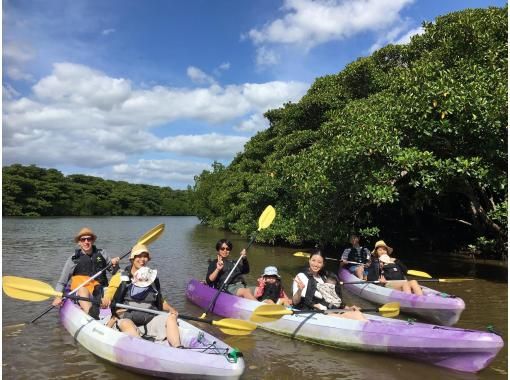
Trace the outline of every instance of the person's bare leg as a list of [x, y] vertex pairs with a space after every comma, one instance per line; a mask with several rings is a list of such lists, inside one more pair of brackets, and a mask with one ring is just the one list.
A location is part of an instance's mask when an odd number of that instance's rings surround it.
[[236, 293], [237, 296], [248, 299], [253, 300], [257, 300], [251, 292], [249, 288], [240, 288]]
[[413, 293], [417, 295], [423, 295], [423, 292], [420, 285], [419, 284], [416, 280], [410, 280], [408, 282], [411, 288]]
[[358, 278], [363, 279], [364, 275], [364, 269], [363, 265], [360, 265], [356, 267], [355, 274]]
[[119, 329], [129, 335], [135, 337], [140, 338], [139, 330], [138, 329], [134, 323], [129, 319], [121, 319], [118, 323]]
[[177, 347], [181, 346], [181, 342], [180, 337], [179, 330], [177, 322], [177, 316], [174, 314], [169, 314], [166, 320], [166, 333], [167, 339], [171, 346], [173, 347]]
[[[92, 305], [90, 302], [82, 300], [81, 301], [80, 299], [79, 304], [83, 311], [88, 314], [90, 309]], [[91, 295], [87, 288], [83, 287], [79, 289], [78, 290], [77, 295], [81, 297], [91, 298]]]

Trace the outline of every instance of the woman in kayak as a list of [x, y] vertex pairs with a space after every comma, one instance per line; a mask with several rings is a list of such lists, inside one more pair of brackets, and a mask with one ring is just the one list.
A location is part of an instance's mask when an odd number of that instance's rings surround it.
[[[172, 347], [181, 347], [181, 343], [177, 321], [178, 313], [163, 297], [161, 293], [159, 278], [157, 276], [157, 270], [150, 269], [147, 265], [151, 258], [151, 254], [145, 245], [138, 244], [133, 247], [130, 257], [131, 264], [115, 276], [120, 276], [120, 285], [115, 292], [112, 310], [112, 319], [108, 325], [132, 336], [158, 341], [167, 340]], [[120, 303], [154, 310], [167, 311], [168, 315], [156, 315], [140, 311], [114, 308], [116, 303]]]
[[292, 301], [289, 299], [284, 290], [281, 282], [281, 278], [276, 267], [274, 266], [269, 266], [264, 269], [263, 275], [258, 279], [258, 285], [255, 291], [255, 296], [258, 300], [266, 303], [275, 304], [281, 304], [288, 306], [292, 304]]
[[[293, 287], [293, 294], [292, 301], [297, 309], [308, 310], [319, 310], [323, 311], [328, 310], [328, 303], [317, 288], [318, 284], [325, 284], [327, 281], [327, 276], [324, 270], [324, 257], [319, 249], [315, 249], [312, 253], [309, 259], [309, 266], [301, 272], [294, 278]], [[328, 315], [351, 319], [367, 321], [356, 305], [350, 307], [342, 305], [346, 311], [342, 313], [328, 313]]]
[[206, 277], [206, 283], [210, 286], [240, 297], [246, 298], [252, 300], [256, 300], [251, 289], [247, 287], [243, 275], [248, 274], [250, 270], [248, 260], [246, 256], [246, 251], [244, 248], [240, 254], [242, 258], [228, 279], [228, 283], [224, 284], [225, 281], [234, 267], [236, 263], [228, 258], [233, 247], [232, 243], [226, 239], [221, 239], [216, 243], [217, 259], [210, 261]]
[[[94, 244], [97, 238], [96, 234], [89, 227], [83, 227], [74, 238], [79, 247], [75, 251], [73, 255], [68, 258], [63, 268], [59, 279], [55, 288], [56, 292], [63, 292], [70, 282], [71, 292], [78, 288], [76, 295], [82, 297], [91, 298], [92, 295], [95, 300], [101, 300], [103, 292], [103, 288], [108, 286], [106, 271], [84, 286], [80, 286], [97, 273], [101, 271], [110, 265], [116, 266], [120, 260], [120, 257], [110, 258], [103, 249], [97, 248]], [[99, 308], [87, 301], [81, 300], [79, 302], [81, 308], [96, 319], [99, 319]], [[62, 297], [56, 297], [52, 303], [53, 307], [62, 305]]]
[[417, 295], [423, 295], [422, 289], [416, 280], [407, 280], [405, 276], [407, 272], [407, 268], [399, 259], [389, 257], [394, 250], [382, 240], [376, 242], [372, 255], [371, 263], [368, 269], [367, 281], [380, 281], [382, 285], [393, 289], [402, 291], [409, 294], [413, 293]]

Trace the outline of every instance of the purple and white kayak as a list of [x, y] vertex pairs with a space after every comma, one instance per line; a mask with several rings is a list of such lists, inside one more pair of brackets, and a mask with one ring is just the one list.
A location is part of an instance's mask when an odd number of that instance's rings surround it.
[[[488, 366], [504, 345], [501, 337], [492, 333], [404, 321], [365, 314], [369, 322], [353, 320], [318, 314], [298, 314], [296, 315], [286, 315], [276, 321], [258, 324], [261, 329], [296, 339], [339, 348], [385, 353], [420, 361], [455, 370], [469, 372], [477, 372]], [[255, 309], [263, 303], [238, 297], [225, 293], [221, 293], [212, 312], [221, 316], [248, 320]], [[187, 286], [186, 295], [189, 300], [204, 309], [207, 307], [217, 291], [196, 280], [191, 280]]]
[[[179, 327], [182, 344], [184, 348], [174, 348], [165, 342], [157, 343], [129, 336], [108, 327], [88, 315], [76, 304], [66, 301], [60, 312], [60, 319], [65, 328], [75, 339], [79, 343], [93, 354], [113, 364], [138, 373], [164, 378], [239, 379], [245, 368], [243, 358], [232, 348], [206, 332], [180, 319]], [[110, 310], [101, 310], [101, 320], [107, 314]]]
[[[461, 298], [443, 293], [427, 287], [422, 286], [423, 296], [408, 294], [401, 291], [388, 288], [371, 283], [365, 284], [347, 284], [343, 285], [346, 290], [359, 297], [377, 304], [385, 304], [391, 302], [399, 302], [401, 312], [417, 316], [429, 322], [446, 326], [451, 326], [458, 322], [461, 314], [465, 308], [465, 303]], [[342, 282], [349, 282], [360, 281], [360, 279], [351, 273], [347, 269], [343, 268], [338, 272], [339, 277]]]

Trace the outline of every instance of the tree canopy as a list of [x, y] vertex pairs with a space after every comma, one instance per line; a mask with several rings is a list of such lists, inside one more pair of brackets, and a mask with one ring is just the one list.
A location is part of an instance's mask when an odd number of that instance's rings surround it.
[[132, 184], [122, 181], [105, 180], [98, 177], [78, 174], [65, 176], [57, 170], [40, 168], [34, 165], [26, 166], [15, 164], [3, 168], [2, 173], [3, 177], [2, 182], [3, 197], [2, 210], [4, 216], [127, 216], [150, 215], [193, 215], [193, 208], [191, 202], [191, 191], [173, 190], [168, 187], [162, 187], [139, 184]]
[[453, 248], [470, 245], [505, 252], [507, 239], [507, 17], [507, 8], [470, 9], [445, 15], [423, 25], [425, 33], [413, 36], [408, 45], [389, 45], [346, 66], [341, 72], [316, 79], [300, 102], [286, 104], [265, 114], [271, 126], [254, 136], [229, 166], [214, 163], [212, 170], [196, 176], [194, 190], [197, 216], [205, 223], [245, 234], [255, 231], [258, 214], [270, 203], [277, 209], [278, 217], [270, 228], [258, 234], [259, 239], [268, 242], [340, 244], [346, 241], [349, 233], [356, 231], [369, 238], [420, 239], [432, 247]]

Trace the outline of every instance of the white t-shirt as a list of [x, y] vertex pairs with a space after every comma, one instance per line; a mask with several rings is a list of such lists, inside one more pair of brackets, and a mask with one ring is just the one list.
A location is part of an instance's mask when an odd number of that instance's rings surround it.
[[[308, 278], [305, 274], [301, 272], [297, 276], [305, 285], [305, 286], [302, 291], [301, 296], [302, 294], [302, 298], [304, 298], [306, 294], [308, 282]], [[297, 281], [293, 281], [293, 286], [292, 295], [296, 294], [299, 289], [296, 282]], [[319, 276], [314, 276], [314, 278], [317, 282], [322, 284], [324, 283], [323, 279]], [[314, 296], [321, 299], [323, 298], [322, 294], [317, 290], [316, 289]]]

